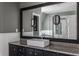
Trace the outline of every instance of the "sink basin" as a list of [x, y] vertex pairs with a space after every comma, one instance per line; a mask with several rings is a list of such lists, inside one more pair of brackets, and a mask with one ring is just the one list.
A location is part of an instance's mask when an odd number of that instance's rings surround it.
[[36, 46], [41, 47], [45, 47], [49, 45], [49, 40], [43, 39], [29, 39], [31, 40], [27, 40], [27, 45]]

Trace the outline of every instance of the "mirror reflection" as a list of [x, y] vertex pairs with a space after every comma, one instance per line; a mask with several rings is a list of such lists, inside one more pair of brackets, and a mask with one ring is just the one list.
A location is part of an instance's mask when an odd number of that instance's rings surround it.
[[23, 11], [23, 30], [22, 28], [23, 32], [23, 36], [30, 36], [39, 37], [43, 37], [58, 38], [70, 39], [73, 40], [71, 39], [76, 40], [77, 38], [77, 3], [75, 2], [70, 2], [66, 3], [62, 3], [53, 5], [49, 5], [44, 7], [37, 8]]

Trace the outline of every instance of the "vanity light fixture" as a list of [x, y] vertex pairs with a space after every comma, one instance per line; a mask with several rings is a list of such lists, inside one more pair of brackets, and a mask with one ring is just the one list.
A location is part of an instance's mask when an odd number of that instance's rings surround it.
[[60, 24], [60, 16], [58, 15], [54, 15], [53, 18], [53, 24], [57, 25]]

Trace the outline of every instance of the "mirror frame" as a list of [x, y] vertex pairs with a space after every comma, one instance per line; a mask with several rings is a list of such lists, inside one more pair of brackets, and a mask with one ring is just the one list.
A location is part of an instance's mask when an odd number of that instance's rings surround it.
[[[41, 40], [41, 37], [36, 37], [30, 36], [23, 36], [23, 31], [22, 33], [23, 25], [23, 18], [22, 20], [23, 13], [22, 15], [23, 11], [32, 9], [46, 6], [51, 5], [62, 3], [65, 3], [63, 2], [47, 2], [45, 3], [44, 3], [32, 6], [28, 7], [21, 8], [20, 11], [20, 38], [26, 39], [38, 38], [39, 39], [40, 38]], [[79, 11], [78, 10], [79, 10], [78, 6], [79, 8], [79, 3], [77, 2], [77, 40], [70, 40], [72, 39], [68, 40], [70, 39], [57, 38], [52, 38], [46, 37], [42, 37], [44, 39], [48, 39], [52, 41], [59, 42], [65, 42], [70, 43], [74, 43], [78, 44], [79, 42], [79, 23], [78, 22], [79, 22], [78, 18], [79, 20], [78, 14], [79, 16]], [[23, 39], [19, 39], [21, 40]]]

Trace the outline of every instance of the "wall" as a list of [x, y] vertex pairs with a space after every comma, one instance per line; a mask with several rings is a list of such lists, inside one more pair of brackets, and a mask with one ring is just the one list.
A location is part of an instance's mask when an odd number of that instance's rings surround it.
[[5, 33], [12, 32], [16, 32], [16, 28], [19, 28], [18, 22], [19, 20], [19, 4], [17, 3], [13, 3], [9, 2], [11, 3], [7, 2], [0, 2], [0, 33]]
[[11, 32], [16, 32], [16, 29], [20, 28], [18, 27], [19, 15], [19, 4], [17, 3], [4, 3], [3, 8], [4, 6], [3, 12], [4, 10], [3, 15], [4, 13], [3, 17], [4, 16], [3, 20], [4, 18], [3, 23], [4, 21], [4, 31], [2, 32], [6, 33]]
[[3, 3], [0, 3], [0, 33], [3, 32]]
[[21, 33], [0, 33], [0, 56], [8, 56], [9, 54], [9, 47], [8, 43], [10, 42], [19, 41], [20, 39], [20, 35], [19, 34]]
[[18, 3], [10, 2], [0, 2], [0, 56], [8, 56], [9, 54], [9, 53], [8, 49], [9, 51], [8, 46], [9, 48], [8, 44], [9, 42], [18, 41], [20, 40], [20, 33], [18, 32], [16, 32], [16, 28], [19, 28], [19, 4]]

